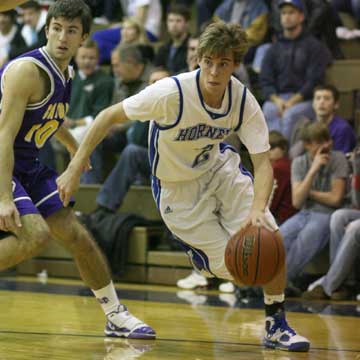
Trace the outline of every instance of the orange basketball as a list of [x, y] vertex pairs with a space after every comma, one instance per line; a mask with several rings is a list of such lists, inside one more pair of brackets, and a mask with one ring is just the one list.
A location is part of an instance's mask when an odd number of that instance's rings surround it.
[[272, 232], [263, 227], [249, 225], [238, 232], [230, 239], [227, 245], [225, 253], [225, 264], [230, 273], [234, 278], [235, 282], [245, 285], [264, 285], [271, 281], [278, 273], [284, 265], [285, 259], [285, 251], [281, 237], [278, 232]]

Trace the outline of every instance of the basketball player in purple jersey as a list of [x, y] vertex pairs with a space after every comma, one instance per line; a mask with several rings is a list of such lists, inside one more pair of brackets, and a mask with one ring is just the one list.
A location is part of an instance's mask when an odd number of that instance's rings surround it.
[[107, 319], [105, 334], [109, 336], [149, 339], [155, 338], [155, 333], [153, 329], [129, 313], [126, 307], [119, 302], [104, 258], [94, 241], [86, 230], [76, 219], [72, 210], [63, 206], [58, 194], [56, 182], [57, 174], [52, 170], [40, 164], [37, 157], [39, 150], [54, 135], [68, 150], [72, 156], [77, 149], [76, 141], [62, 124], [69, 105], [71, 82], [71, 69], [68, 64], [89, 33], [92, 20], [88, 6], [81, 0], [59, 0], [49, 8], [46, 24], [47, 43], [45, 47], [24, 54], [10, 62], [0, 73], [1, 79], [0, 154], [0, 268], [1, 271], [37, 254], [48, 242], [52, 237], [62, 243], [73, 255], [83, 280], [91, 289], [105, 312]]

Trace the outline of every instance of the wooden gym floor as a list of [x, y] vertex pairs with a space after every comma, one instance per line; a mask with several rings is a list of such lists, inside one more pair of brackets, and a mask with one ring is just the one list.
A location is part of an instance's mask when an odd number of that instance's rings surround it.
[[202, 292], [178, 292], [176, 288], [123, 284], [118, 284], [117, 289], [123, 301], [133, 313], [153, 326], [157, 330], [158, 338], [154, 341], [107, 340], [103, 338], [104, 318], [103, 313], [89, 291], [81, 282], [73, 280], [50, 279], [45, 283], [31, 277], [8, 277], [0, 279], [0, 360], [25, 359], [84, 359], [95, 360], [99, 359], [126, 360], [132, 359], [203, 360], [217, 359], [222, 360], [242, 359], [285, 360], [302, 359], [321, 360], [325, 359], [360, 360], [360, 303], [353, 302], [341, 303], [288, 301], [288, 319], [300, 333], [312, 340], [312, 350], [308, 353], [291, 353], [264, 349], [260, 344], [263, 328], [263, 312], [260, 301], [239, 302], [231, 295], [220, 295], [214, 291]]

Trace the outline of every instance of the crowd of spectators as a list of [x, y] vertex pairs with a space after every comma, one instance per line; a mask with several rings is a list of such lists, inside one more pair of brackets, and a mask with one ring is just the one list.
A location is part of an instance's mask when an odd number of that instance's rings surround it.
[[[261, 103], [270, 134], [270, 156], [274, 171], [274, 187], [269, 205], [280, 226], [287, 251], [288, 276], [291, 282], [302, 273], [306, 264], [329, 243], [331, 268], [325, 276], [310, 286], [304, 297], [343, 299], [352, 295], [344, 285], [359, 252], [359, 202], [348, 200], [347, 194], [352, 193], [353, 200], [359, 197], [359, 181], [354, 181], [350, 190], [349, 181], [352, 171], [354, 179], [360, 171], [359, 152], [348, 161], [347, 157], [356, 147], [356, 135], [349, 121], [341, 118], [337, 113], [339, 106], [339, 92], [333, 85], [325, 84], [326, 69], [337, 59], [343, 59], [340, 43], [345, 38], [338, 10], [350, 13], [359, 24], [360, 20], [360, 0], [183, 0], [173, 1], [149, 0], [107, 0], [89, 2], [94, 12], [94, 24], [103, 24], [80, 48], [74, 60], [75, 73], [71, 100], [65, 123], [79, 143], [97, 114], [104, 108], [139, 92], [149, 84], [162, 78], [197, 69], [197, 50], [199, 35], [206, 25], [213, 21], [239, 22], [247, 32], [250, 48], [240, 69], [234, 75], [254, 91]], [[91, 156], [92, 169], [83, 175], [82, 183], [103, 183], [97, 198], [97, 211], [116, 212], [132, 183], [148, 184], [150, 171], [147, 155], [147, 126], [137, 121], [121, 126], [115, 126]], [[48, 1], [31, 0], [16, 9], [0, 13], [0, 66], [6, 66], [7, 62], [25, 52], [46, 44], [45, 20]], [[41, 160], [54, 167], [56, 154], [62, 150], [54, 143], [42, 149]], [[208, 283], [198, 275], [194, 273], [178, 283], [188, 290]], [[109, 154], [114, 155], [116, 160], [110, 174], [105, 173], [105, 162]], [[351, 40], [360, 36], [360, 30], [353, 29]]]

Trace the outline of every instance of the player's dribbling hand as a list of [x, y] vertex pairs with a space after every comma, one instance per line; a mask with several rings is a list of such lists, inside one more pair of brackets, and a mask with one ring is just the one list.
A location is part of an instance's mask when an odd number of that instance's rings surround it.
[[67, 207], [70, 201], [72, 194], [77, 191], [78, 188], [80, 183], [80, 174], [78, 174], [68, 168], [62, 175], [57, 178], [56, 182], [58, 187], [58, 191], [60, 199], [63, 203], [64, 207]]
[[10, 231], [16, 233], [17, 233], [18, 228], [22, 227], [20, 216], [15, 204], [12, 200], [8, 200], [10, 201], [4, 201], [0, 202], [0, 230], [5, 231]]
[[270, 231], [274, 231], [278, 230], [274, 226], [268, 219], [264, 211], [253, 209], [243, 223], [241, 227], [242, 228], [246, 227], [247, 225], [262, 226], [269, 230]]

